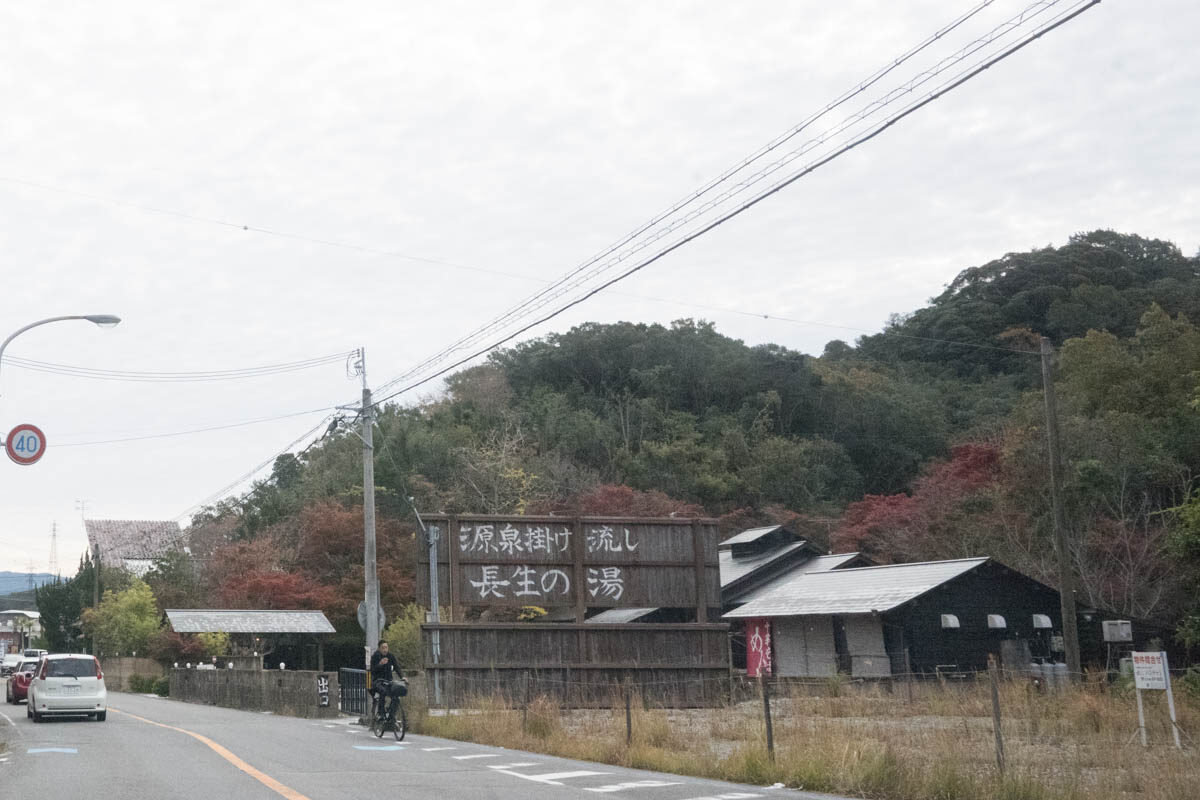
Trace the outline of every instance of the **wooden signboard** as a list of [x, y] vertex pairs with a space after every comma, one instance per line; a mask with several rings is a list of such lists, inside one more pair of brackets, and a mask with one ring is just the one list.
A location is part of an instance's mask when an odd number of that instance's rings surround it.
[[[707, 621], [707, 607], [720, 605], [720, 583], [717, 550], [718, 534], [715, 520], [707, 519], [514, 516], [463, 516], [425, 516], [426, 525], [439, 531], [437, 553], [439, 602], [450, 605], [454, 619], [461, 619], [461, 608], [485, 606], [573, 607], [580, 622], [588, 607], [631, 608], [696, 608], [698, 621]], [[421, 547], [417, 572], [419, 601], [429, 602], [429, 550]]]

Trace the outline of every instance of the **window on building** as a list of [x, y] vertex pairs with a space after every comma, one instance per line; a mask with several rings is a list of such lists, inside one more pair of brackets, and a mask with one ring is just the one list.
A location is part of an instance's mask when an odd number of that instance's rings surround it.
[[956, 615], [950, 614], [941, 614], [941, 627], [944, 629], [956, 629], [960, 627], [959, 619]]
[[995, 614], [989, 614], [987, 617], [988, 627], [992, 629], [1004, 629], [1007, 627], [1005, 618], [1001, 615]]
[[1048, 629], [1052, 628], [1051, 618], [1047, 615], [1043, 614], [1034, 614], [1032, 617], [1032, 624], [1034, 629]]

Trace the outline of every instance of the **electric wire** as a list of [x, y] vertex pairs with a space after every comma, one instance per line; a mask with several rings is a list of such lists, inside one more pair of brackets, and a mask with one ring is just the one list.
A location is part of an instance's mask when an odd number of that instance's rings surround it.
[[[689, 233], [650, 257], [559, 307], [467, 356], [374, 401], [375, 406], [433, 380], [508, 342], [535, 327], [584, 302], [607, 288], [654, 263], [670, 253], [730, 220], [843, 154], [876, 137], [897, 123], [1019, 51], [1049, 32], [1056, 29], [1098, 4], [1101, 0], [1083, 0], [1011, 46], [965, 70], [927, 95], [915, 101], [863, 134], [806, 166], [747, 201], [694, 231]], [[1062, 0], [1055, 0], [1051, 6]]]
[[117, 370], [83, 367], [9, 356], [3, 358], [4, 363], [22, 369], [99, 380], [142, 382], [207, 382], [229, 380], [242, 380], [304, 370], [340, 362], [349, 355], [350, 350], [339, 353], [298, 361], [224, 370], [194, 371], [169, 371], [163, 372], [131, 370]]
[[332, 418], [334, 414], [328, 414], [314, 426], [306, 431], [281, 449], [240, 477], [186, 509], [171, 519], [176, 521], [188, 519], [193, 512], [200, 510], [217, 501], [235, 489], [270, 465], [280, 456], [291, 451], [294, 447], [316, 432]]
[[[410, 378], [463, 350], [506, 323], [514, 324], [616, 266], [686, 225], [695, 222], [705, 231], [712, 229], [698, 219], [709, 212], [719, 213], [721, 205], [748, 191], [800, 157], [859, 125], [872, 126], [871, 118], [882, 110], [912, 94], [920, 87], [983, 50], [994, 45], [1005, 46], [1003, 40], [1065, 0], [1045, 0], [1033, 4], [930, 68], [867, 105], [838, 125], [803, 144], [699, 207], [659, 228], [643, 240], [603, 262], [592, 266], [583, 274], [577, 268], [542, 291], [380, 386], [378, 391], [385, 391], [393, 385]], [[956, 85], [951, 82], [933, 93], [935, 97]], [[817, 167], [830, 160], [827, 154], [812, 163]], [[834, 150], [832, 154], [839, 155], [847, 149], [843, 146]], [[895, 115], [889, 124], [907, 115]], [[851, 142], [866, 141], [861, 136]], [[985, 56], [983, 63], [989, 63], [991, 59]]]
[[102, 445], [170, 438], [203, 433], [219, 431], [243, 427], [302, 416], [306, 416], [321, 412], [328, 412], [332, 407], [325, 406], [318, 408], [241, 421], [185, 430], [114, 438], [47, 444], [47, 449]]

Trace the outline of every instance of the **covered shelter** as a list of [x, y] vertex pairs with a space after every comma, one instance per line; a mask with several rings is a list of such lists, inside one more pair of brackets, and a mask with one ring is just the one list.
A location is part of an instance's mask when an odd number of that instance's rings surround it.
[[227, 633], [243, 655], [259, 654], [258, 667], [274, 665], [266, 662], [267, 656], [274, 655], [274, 662], [282, 662], [298, 669], [314, 669], [324, 672], [324, 641], [327, 636], [334, 634], [336, 630], [320, 610], [167, 609], [165, 613], [173, 630], [178, 633]]

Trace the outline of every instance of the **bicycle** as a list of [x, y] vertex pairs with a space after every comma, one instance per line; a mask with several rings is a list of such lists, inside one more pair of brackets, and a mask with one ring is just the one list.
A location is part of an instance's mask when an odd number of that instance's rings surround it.
[[407, 728], [407, 717], [401, 700], [402, 694], [392, 694], [392, 681], [380, 681], [376, 684], [377, 692], [374, 697], [375, 709], [371, 730], [379, 739], [390, 730], [393, 734], [396, 741], [403, 741]]

